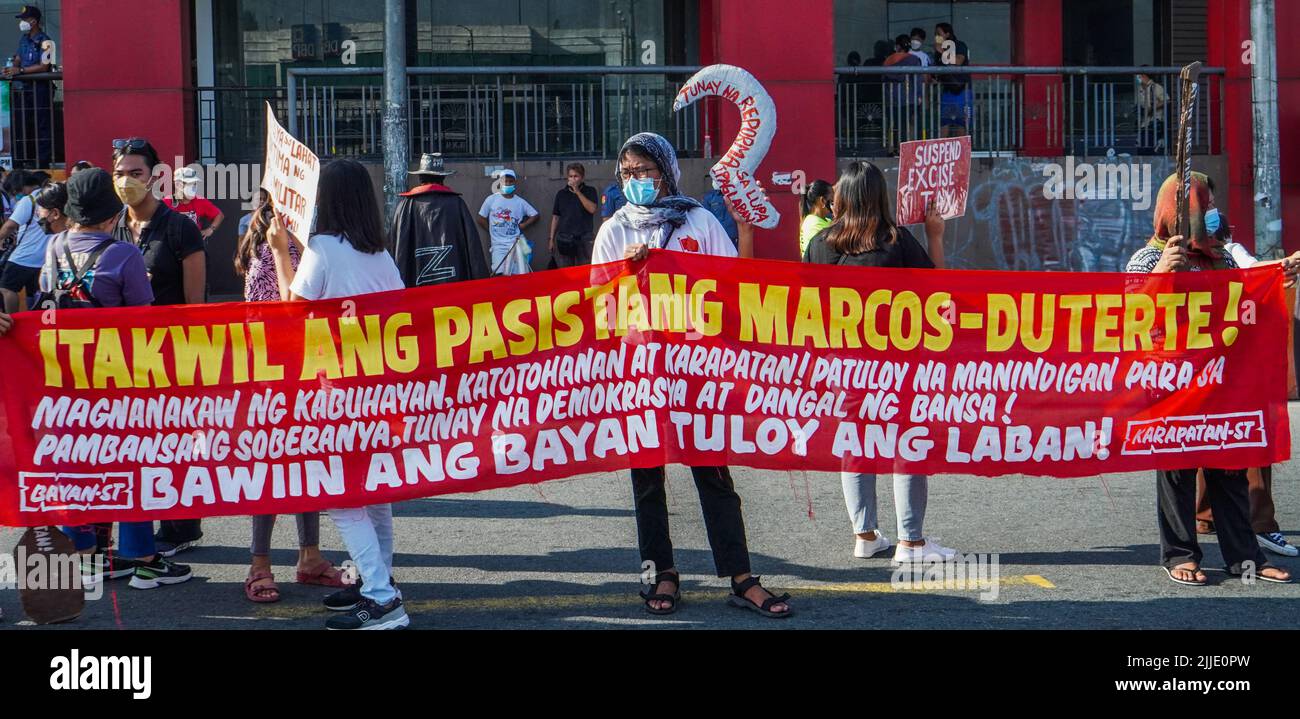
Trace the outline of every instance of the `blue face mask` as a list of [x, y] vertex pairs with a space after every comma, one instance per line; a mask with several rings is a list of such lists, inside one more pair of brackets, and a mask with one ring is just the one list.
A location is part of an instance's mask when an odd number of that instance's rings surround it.
[[514, 193], [515, 189], [515, 185], [503, 185], [501, 188], [502, 193], [505, 195], [510, 195]]
[[652, 204], [657, 196], [656, 180], [650, 178], [638, 179], [633, 178], [627, 181], [624, 186], [624, 194], [628, 202], [642, 206]]
[[1205, 227], [1208, 234], [1213, 235], [1219, 231], [1221, 222], [1219, 212], [1215, 207], [1205, 213]]

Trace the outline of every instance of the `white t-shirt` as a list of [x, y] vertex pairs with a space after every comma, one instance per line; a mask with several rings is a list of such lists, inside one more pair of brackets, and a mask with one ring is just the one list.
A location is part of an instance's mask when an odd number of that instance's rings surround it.
[[909, 50], [909, 53], [920, 60], [922, 67], [927, 67], [933, 64], [933, 61], [929, 53], [923, 50]]
[[17, 232], [18, 238], [17, 244], [8, 261], [27, 268], [39, 268], [43, 266], [49, 237], [41, 227], [35, 215], [35, 206], [30, 196], [26, 196], [17, 202], [9, 219], [15, 222], [18, 226]]
[[1225, 248], [1236, 263], [1239, 268], [1248, 268], [1254, 266], [1258, 261], [1244, 246], [1239, 243], [1231, 242], [1225, 244]]
[[[674, 231], [663, 249], [714, 256], [737, 257], [737, 249], [721, 224], [711, 212], [701, 207], [688, 210], [685, 223]], [[624, 226], [615, 218], [602, 224], [594, 241], [592, 263], [597, 264], [623, 260], [626, 247], [637, 244], [650, 244], [656, 230], [637, 230]]]
[[518, 196], [506, 197], [498, 193], [492, 193], [482, 204], [479, 215], [488, 219], [491, 244], [495, 250], [507, 251], [520, 234], [520, 223], [529, 217], [539, 215], [538, 211], [524, 199]]
[[307, 300], [332, 299], [405, 288], [395, 263], [390, 254], [385, 250], [372, 254], [359, 252], [339, 235], [319, 234], [309, 238], [290, 288], [291, 292]]

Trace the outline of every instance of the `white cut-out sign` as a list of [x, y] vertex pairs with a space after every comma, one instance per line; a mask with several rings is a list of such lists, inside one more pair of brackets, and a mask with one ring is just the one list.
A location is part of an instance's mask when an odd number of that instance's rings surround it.
[[700, 69], [679, 91], [673, 105], [673, 111], [679, 111], [705, 96], [718, 96], [733, 102], [741, 112], [740, 131], [723, 158], [709, 170], [715, 186], [732, 204], [742, 219], [758, 227], [769, 229], [777, 226], [780, 215], [759, 186], [756, 176], [758, 167], [768, 150], [777, 128], [775, 105], [763, 86], [746, 70], [731, 65], [717, 64]]

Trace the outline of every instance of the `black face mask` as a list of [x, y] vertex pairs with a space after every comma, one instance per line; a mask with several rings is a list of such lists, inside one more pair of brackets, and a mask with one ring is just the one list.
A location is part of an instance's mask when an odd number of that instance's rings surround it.
[[48, 235], [55, 234], [55, 230], [53, 230], [50, 219], [47, 217], [38, 219], [38, 224], [42, 230]]

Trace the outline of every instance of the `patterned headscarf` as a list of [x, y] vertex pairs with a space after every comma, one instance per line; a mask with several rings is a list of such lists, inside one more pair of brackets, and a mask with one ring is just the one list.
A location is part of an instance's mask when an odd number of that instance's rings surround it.
[[[1210, 194], [1207, 175], [1193, 171], [1191, 181], [1191, 190], [1188, 201], [1189, 226], [1188, 249], [1189, 259], [1204, 270], [1229, 268], [1222, 236], [1209, 235], [1205, 226], [1205, 213], [1210, 207]], [[1168, 239], [1178, 234], [1178, 222], [1176, 206], [1180, 184], [1178, 174], [1173, 174], [1166, 179], [1159, 190], [1154, 215], [1154, 233], [1148, 245], [1163, 252]]]
[[661, 172], [662, 194], [653, 204], [644, 206], [627, 203], [614, 214], [614, 219], [621, 224], [636, 230], [655, 230], [650, 246], [654, 248], [663, 248], [674, 231], [685, 223], [687, 214], [691, 209], [701, 207], [700, 203], [691, 198], [681, 195], [677, 184], [681, 174], [676, 154], [670, 143], [663, 137], [655, 133], [643, 132], [630, 137], [620, 150], [619, 159], [631, 150], [652, 160]]

